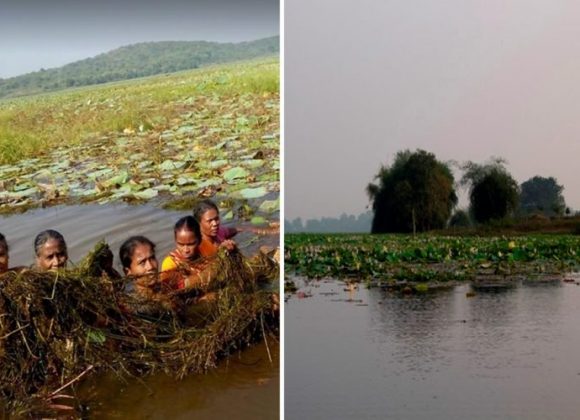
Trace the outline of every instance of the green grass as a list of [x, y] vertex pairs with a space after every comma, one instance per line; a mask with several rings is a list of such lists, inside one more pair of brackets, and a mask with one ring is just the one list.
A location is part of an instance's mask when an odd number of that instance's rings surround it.
[[137, 129], [166, 128], [182, 111], [175, 103], [202, 96], [221, 100], [246, 94], [277, 95], [279, 87], [279, 64], [277, 59], [268, 59], [217, 66], [165, 75], [68, 90], [55, 93], [0, 101], [0, 165], [14, 163], [22, 159], [41, 156], [57, 145], [80, 145], [89, 138], [112, 132]]

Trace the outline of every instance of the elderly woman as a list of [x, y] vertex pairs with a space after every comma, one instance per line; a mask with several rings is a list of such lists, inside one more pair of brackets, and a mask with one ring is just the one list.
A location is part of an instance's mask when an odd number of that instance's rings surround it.
[[48, 229], [38, 234], [34, 242], [34, 247], [36, 258], [34, 268], [40, 271], [54, 271], [65, 268], [68, 261], [68, 255], [67, 246], [63, 236], [58, 231]]

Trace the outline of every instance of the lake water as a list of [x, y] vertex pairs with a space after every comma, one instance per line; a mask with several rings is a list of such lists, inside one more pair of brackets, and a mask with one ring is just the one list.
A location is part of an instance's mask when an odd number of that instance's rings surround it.
[[[221, 361], [218, 368], [203, 375], [192, 375], [181, 381], [176, 381], [161, 375], [157, 375], [124, 383], [113, 376], [102, 376], [87, 383], [81, 388], [80, 395], [85, 399], [90, 398], [89, 408], [93, 418], [205, 418], [270, 419], [279, 417], [279, 345], [270, 339], [267, 346], [262, 342]], [[90, 251], [99, 240], [106, 239], [115, 255], [115, 267], [122, 273], [118, 258], [119, 245], [131, 235], [144, 235], [157, 244], [157, 256], [160, 261], [173, 247], [173, 226], [178, 219], [192, 213], [185, 211], [168, 211], [152, 206], [106, 205], [86, 205], [82, 206], [65, 206], [34, 210], [21, 215], [0, 216], [0, 230], [7, 238], [10, 248], [10, 266], [29, 265], [33, 263], [33, 240], [40, 231], [50, 228], [61, 232], [67, 242], [71, 263], [77, 262]], [[244, 254], [253, 255], [261, 245], [278, 246], [278, 235], [262, 236], [255, 242], [251, 233], [242, 232], [235, 238]]]
[[580, 379], [580, 287], [574, 283], [531, 285], [523, 284], [507, 290], [478, 292], [470, 298], [470, 285], [463, 285], [447, 290], [420, 295], [405, 296], [376, 288], [368, 290], [363, 287], [353, 292], [346, 291], [344, 283], [333, 280], [305, 282], [297, 278], [301, 293], [291, 296], [285, 306], [285, 412], [287, 420], [307, 418], [334, 419], [578, 419]]

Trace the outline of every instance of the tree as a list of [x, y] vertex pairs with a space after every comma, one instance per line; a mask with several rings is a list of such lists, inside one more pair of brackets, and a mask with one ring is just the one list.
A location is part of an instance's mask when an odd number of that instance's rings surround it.
[[463, 168], [465, 172], [460, 184], [466, 185], [470, 185], [470, 211], [475, 221], [481, 223], [485, 223], [491, 220], [500, 220], [511, 214], [517, 207], [519, 191], [517, 183], [505, 168], [503, 159], [495, 158], [490, 163], [482, 165], [471, 162], [466, 163]]
[[372, 203], [374, 214], [371, 229], [372, 233], [395, 232], [413, 232], [444, 228], [457, 201], [457, 197], [454, 188], [454, 178], [448, 166], [436, 159], [434, 154], [421, 150], [412, 153], [407, 150], [397, 153], [392, 167], [381, 166], [376, 178], [379, 184], [370, 183], [367, 187], [367, 193]]
[[560, 215], [564, 214], [566, 207], [565, 201], [562, 195], [564, 187], [558, 184], [556, 179], [552, 177], [547, 178], [539, 176], [535, 176], [521, 184], [520, 203], [520, 208], [523, 214], [528, 214], [536, 212], [541, 212], [547, 216]]
[[468, 212], [462, 209], [458, 209], [452, 216], [449, 222], [449, 226], [457, 228], [462, 227], [470, 227], [471, 225], [471, 221]]

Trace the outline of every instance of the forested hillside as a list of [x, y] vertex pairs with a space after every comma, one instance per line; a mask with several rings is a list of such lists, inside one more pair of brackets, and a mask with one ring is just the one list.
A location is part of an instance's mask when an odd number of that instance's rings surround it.
[[190, 69], [215, 63], [221, 63], [277, 54], [279, 50], [279, 35], [251, 42], [233, 43], [221, 43], [201, 41], [174, 41], [141, 43], [119, 48], [115, 50], [53, 69], [45, 69], [19, 76], [0, 80], [0, 98], [20, 96], [62, 89], [72, 87], [98, 84]]

